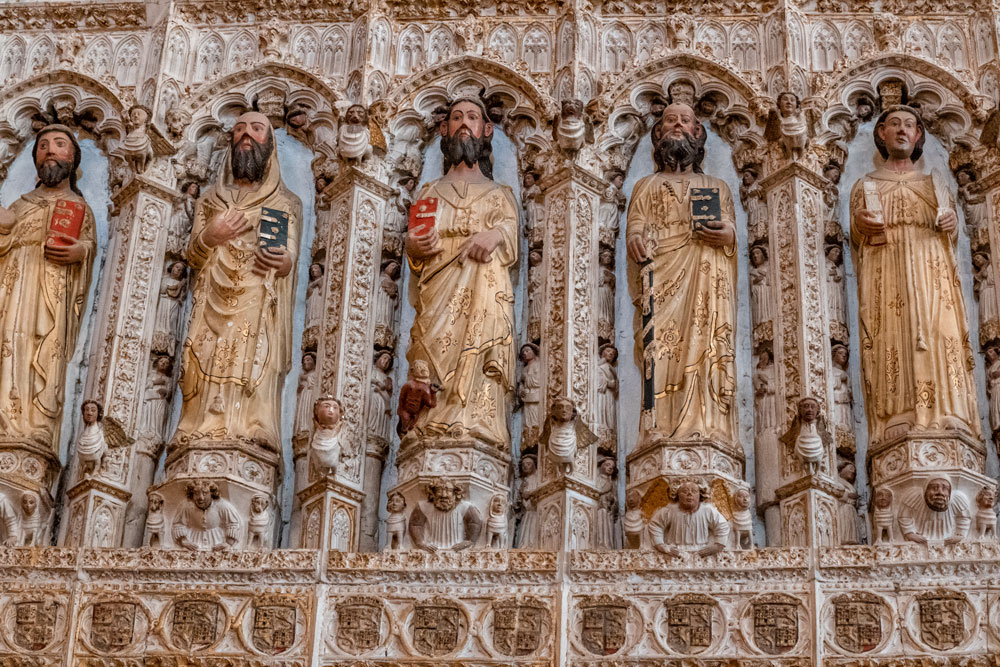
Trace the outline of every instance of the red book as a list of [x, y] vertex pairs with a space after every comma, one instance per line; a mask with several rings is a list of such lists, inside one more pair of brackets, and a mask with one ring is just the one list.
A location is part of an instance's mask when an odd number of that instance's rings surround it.
[[427, 230], [423, 233], [428, 233], [435, 223], [438, 200], [437, 198], [430, 198], [418, 200], [410, 207], [408, 221], [408, 231], [412, 231], [416, 228], [426, 226]]
[[50, 221], [48, 245], [53, 246], [66, 246], [71, 245], [57, 235], [62, 234], [79, 240], [86, 209], [84, 204], [79, 202], [61, 199], [56, 202], [55, 208]]

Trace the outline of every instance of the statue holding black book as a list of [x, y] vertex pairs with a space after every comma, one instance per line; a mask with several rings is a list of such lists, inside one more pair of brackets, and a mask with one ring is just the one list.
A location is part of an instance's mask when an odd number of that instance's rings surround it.
[[301, 201], [282, 183], [271, 124], [264, 114], [253, 112], [241, 115], [232, 129], [232, 146], [217, 182], [197, 203], [187, 260], [193, 272], [193, 307], [184, 347], [182, 377], [183, 405], [175, 442], [206, 440], [249, 440], [264, 448], [280, 452], [280, 422], [281, 392], [291, 361], [296, 258], [301, 229]]
[[708, 439], [727, 444], [736, 444], [735, 368], [733, 338], [736, 320], [735, 290], [737, 281], [735, 215], [731, 193], [723, 180], [702, 173], [706, 131], [687, 104], [668, 105], [652, 132], [657, 172], [638, 181], [632, 194], [627, 220], [627, 251], [638, 272], [639, 291], [633, 283], [638, 315], [637, 345], [641, 354], [644, 382], [641, 427], [644, 438], [674, 440]]

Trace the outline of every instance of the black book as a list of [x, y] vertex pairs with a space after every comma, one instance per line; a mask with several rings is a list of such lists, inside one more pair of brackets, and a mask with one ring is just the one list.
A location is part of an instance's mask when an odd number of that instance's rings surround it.
[[270, 250], [283, 247], [287, 247], [289, 216], [287, 212], [262, 206], [259, 224], [258, 245], [262, 248]]
[[692, 228], [696, 231], [706, 227], [709, 222], [721, 222], [721, 205], [719, 188], [690, 188], [690, 199], [692, 219]]

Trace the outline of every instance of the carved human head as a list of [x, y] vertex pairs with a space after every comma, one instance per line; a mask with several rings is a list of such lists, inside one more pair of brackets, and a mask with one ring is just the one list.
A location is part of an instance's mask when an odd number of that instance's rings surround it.
[[532, 343], [527, 343], [521, 346], [519, 356], [521, 361], [525, 364], [527, 364], [536, 359], [539, 351], [538, 346]]
[[406, 507], [406, 501], [403, 495], [397, 492], [393, 492], [388, 495], [387, 500], [387, 509], [389, 512], [396, 513], [402, 512]]
[[308, 108], [302, 104], [296, 102], [286, 114], [285, 121], [288, 126], [296, 130], [301, 129], [309, 123], [309, 119]]
[[896, 105], [890, 107], [881, 114], [875, 126], [874, 135], [875, 144], [882, 157], [886, 159], [890, 158], [899, 159], [909, 158], [912, 162], [916, 162], [922, 154], [926, 136], [923, 124], [918, 111], [910, 106]]
[[584, 110], [584, 105], [581, 99], [573, 98], [568, 98], [561, 101], [561, 115], [563, 118], [578, 117], [582, 115]]
[[611, 249], [607, 248], [602, 248], [599, 253], [599, 265], [606, 267], [612, 267], [614, 263], [614, 253]]
[[967, 166], [959, 168], [959, 170], [955, 172], [955, 177], [959, 185], [963, 187], [976, 180], [975, 173], [972, 168]]
[[996, 503], [996, 490], [992, 485], [987, 485], [980, 490], [976, 497], [977, 508], [989, 510], [993, 508]]
[[357, 104], [352, 104], [346, 111], [344, 115], [344, 123], [350, 125], [366, 125], [368, 121], [368, 111], [363, 105]]
[[936, 512], [942, 512], [948, 510], [951, 500], [952, 487], [950, 481], [944, 478], [938, 478], [930, 479], [925, 486], [924, 497], [925, 502], [928, 508]]
[[856, 466], [853, 462], [847, 461], [842, 461], [838, 467], [838, 473], [841, 478], [852, 484], [855, 483], [857, 471]]
[[506, 514], [506, 508], [507, 500], [505, 494], [497, 493], [492, 496], [490, 502], [490, 514], [493, 516], [502, 516]]
[[306, 372], [314, 370], [316, 365], [316, 353], [310, 351], [303, 354], [301, 361], [302, 370]]
[[620, 170], [616, 169], [609, 172], [607, 176], [609, 182], [617, 188], [622, 188], [624, 182], [625, 174]]
[[522, 181], [523, 187], [526, 190], [531, 188], [535, 185], [536, 177], [534, 173], [527, 170], [524, 174]]
[[617, 348], [613, 345], [608, 344], [601, 347], [600, 352], [601, 358], [609, 363], [614, 364], [618, 358], [618, 353]]
[[186, 497], [191, 500], [197, 508], [204, 511], [208, 509], [214, 500], [220, 498], [220, 492], [218, 486], [214, 481], [202, 479], [198, 479], [189, 481], [186, 486]]
[[150, 490], [147, 492], [148, 504], [148, 512], [157, 512], [161, 510], [164, 502], [163, 496], [158, 492]]
[[741, 175], [743, 185], [747, 187], [753, 185], [756, 181], [758, 177], [758, 173], [756, 169], [752, 167], [748, 167], [744, 169]]
[[845, 345], [837, 344], [831, 348], [831, 354], [833, 363], [840, 368], [846, 368], [849, 356], [849, 350]]
[[238, 117], [231, 131], [232, 142], [231, 151], [232, 173], [234, 179], [252, 182], [258, 182], [264, 179], [274, 147], [273, 132], [269, 118], [261, 112], [247, 112]]
[[322, 428], [335, 428], [340, 421], [342, 414], [342, 406], [339, 400], [330, 395], [324, 395], [315, 400], [314, 406], [314, 419], [317, 425]]
[[176, 280], [178, 280], [184, 277], [186, 269], [186, 264], [182, 261], [175, 261], [170, 265], [169, 272], [170, 277]]
[[576, 416], [577, 412], [574, 402], [568, 398], [558, 398], [553, 401], [551, 409], [552, 418], [556, 421], [564, 423], [573, 420]]
[[888, 488], [882, 487], [877, 489], [876, 489], [874, 497], [874, 504], [877, 509], [886, 509], [892, 506], [893, 499], [893, 492]]
[[758, 267], [767, 262], [767, 250], [765, 246], [761, 244], [756, 244], [750, 247], [750, 257], [751, 263], [754, 267]]
[[445, 121], [440, 124], [441, 148], [443, 155], [443, 171], [447, 174], [452, 167], [463, 163], [470, 168], [477, 167], [484, 176], [492, 180], [493, 175], [491, 138], [493, 133], [493, 124], [482, 101], [472, 97], [463, 97], [457, 99], [449, 105]]
[[185, 194], [191, 197], [196, 198], [200, 195], [200, 186], [198, 182], [194, 181], [190, 181], [185, 185], [184, 190]]
[[24, 491], [20, 498], [20, 503], [23, 516], [28, 517], [33, 516], [38, 508], [39, 502], [39, 497], [37, 493], [33, 491]]
[[147, 107], [140, 105], [133, 105], [130, 109], [128, 113], [129, 120], [134, 127], [142, 126], [146, 124], [150, 117], [150, 112]]
[[408, 375], [413, 380], [426, 383], [430, 381], [430, 368], [428, 363], [426, 360], [418, 359], [410, 366]]
[[808, 397], [801, 399], [798, 403], [798, 414], [802, 422], [807, 424], [815, 422], [819, 418], [821, 406], [818, 400], [812, 397]]
[[251, 512], [254, 514], [259, 514], [266, 511], [269, 505], [269, 500], [267, 496], [262, 494], [255, 494], [251, 500]]
[[174, 138], [180, 138], [186, 127], [191, 122], [191, 116], [186, 110], [174, 107], [167, 110], [165, 114], [164, 119], [166, 125], [169, 133]]
[[540, 265], [543, 259], [543, 256], [541, 252], [537, 250], [531, 250], [529, 253], [529, 266], [536, 266]]
[[527, 477], [535, 473], [537, 466], [537, 459], [533, 456], [530, 455], [521, 457], [520, 463], [521, 477]]
[[800, 102], [798, 96], [793, 93], [785, 91], [779, 94], [777, 100], [777, 106], [782, 117], [787, 117], [795, 113], [800, 106]]
[[314, 280], [323, 276], [324, 274], [324, 268], [322, 264], [318, 263], [312, 263], [310, 266], [309, 273], [310, 279]]
[[773, 354], [770, 347], [766, 346], [761, 346], [758, 352], [758, 367], [762, 368], [770, 365], [773, 361]]
[[393, 357], [391, 353], [383, 350], [377, 354], [375, 365], [384, 372], [388, 372], [391, 368], [393, 363]]
[[684, 80], [679, 80], [671, 83], [668, 87], [669, 100], [671, 105], [678, 104], [683, 104], [689, 107], [695, 103], [695, 86], [690, 81]]
[[671, 494], [677, 501], [679, 508], [683, 511], [688, 512], [692, 512], [698, 509], [702, 501], [708, 497], [708, 489], [698, 480], [690, 478], [685, 478], [678, 481]]
[[865, 96], [861, 96], [857, 101], [855, 110], [858, 118], [863, 121], [866, 121], [871, 118], [874, 112], [874, 106], [872, 100]]
[[417, 183], [417, 179], [412, 176], [405, 176], [400, 182], [401, 186], [406, 190], [411, 193], [416, 187]]
[[158, 355], [154, 360], [153, 367], [156, 371], [164, 375], [169, 375], [172, 370], [172, 359], [166, 355]]
[[81, 163], [82, 155], [81, 149], [71, 129], [63, 125], [44, 126], [36, 135], [32, 153], [39, 182], [48, 187], [56, 187], [68, 178], [72, 191], [80, 194], [76, 181], [76, 173]]
[[986, 345], [985, 352], [986, 360], [991, 364], [1000, 359], [1000, 343], [994, 341]]
[[84, 423], [89, 425], [102, 421], [104, 412], [103, 407], [98, 401], [92, 400], [85, 400], [81, 405], [81, 412]]
[[609, 457], [601, 458], [598, 468], [600, 474], [607, 477], [613, 477], [616, 471], [617, 465], [615, 459]]
[[625, 503], [627, 510], [632, 511], [640, 509], [642, 501], [642, 496], [638, 489], [631, 489], [626, 495]]
[[695, 173], [701, 173], [707, 135], [703, 126], [697, 121], [693, 110], [688, 104], [674, 103], [665, 108], [659, 122], [654, 128], [652, 136], [654, 146], [653, 155], [657, 170], [684, 171], [690, 166]]
[[739, 488], [733, 495], [733, 503], [736, 508], [741, 511], [749, 509], [751, 501], [751, 497], [749, 492], [747, 489]]
[[836, 184], [838, 183], [842, 174], [842, 171], [840, 166], [834, 162], [830, 162], [824, 167], [823, 174], [831, 183]]
[[974, 265], [977, 269], [981, 269], [989, 264], [990, 260], [989, 255], [983, 252], [975, 252], [972, 257], [972, 261]]
[[428, 489], [428, 500], [440, 511], [446, 512], [454, 509], [463, 498], [464, 494], [462, 488], [452, 481], [444, 479], [437, 479], [430, 482]]
[[834, 243], [827, 246], [826, 255], [828, 259], [839, 265], [842, 259], [843, 250], [839, 244]]
[[383, 269], [383, 274], [392, 280], [396, 280], [400, 274], [400, 263], [394, 260], [391, 260], [386, 263]]
[[714, 97], [710, 95], [703, 95], [699, 100], [697, 104], [697, 111], [699, 115], [707, 117], [713, 116], [718, 108], [718, 104]]

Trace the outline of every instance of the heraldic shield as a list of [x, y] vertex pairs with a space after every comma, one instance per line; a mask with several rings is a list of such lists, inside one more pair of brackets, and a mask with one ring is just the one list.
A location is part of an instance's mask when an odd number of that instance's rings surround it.
[[337, 605], [337, 615], [338, 619], [336, 635], [337, 644], [342, 650], [355, 655], [374, 649], [379, 645], [381, 633], [381, 621], [382, 611], [381, 604], [376, 600], [371, 600], [363, 599], [350, 599]]
[[768, 654], [775, 655], [787, 652], [794, 648], [798, 641], [798, 612], [796, 604], [786, 603], [765, 602], [753, 604], [753, 632], [754, 642], [760, 650]]
[[16, 603], [15, 608], [15, 624], [13, 638], [13, 643], [23, 649], [30, 651], [37, 651], [43, 649], [53, 642], [56, 624], [60, 607], [58, 602], [52, 601], [32, 601]]
[[296, 631], [296, 607], [292, 605], [262, 605], [255, 607], [252, 637], [254, 645], [258, 650], [271, 655], [278, 655], [288, 650], [294, 644]]
[[443, 605], [417, 605], [415, 609], [413, 619], [413, 644], [417, 651], [427, 656], [436, 656], [448, 654], [456, 649], [462, 629], [462, 611], [456, 607]]
[[584, 608], [583, 613], [583, 625], [581, 636], [583, 643], [587, 650], [596, 655], [608, 655], [616, 653], [624, 646], [626, 639], [627, 617], [628, 608], [624, 605], [602, 605]]
[[101, 602], [93, 606], [91, 621], [91, 645], [100, 652], [111, 653], [123, 650], [133, 642], [136, 612], [136, 604], [129, 602]]
[[544, 606], [540, 606], [509, 604], [494, 605], [493, 630], [493, 641], [498, 651], [509, 656], [523, 656], [528, 655], [538, 650], [541, 640], [544, 617], [547, 611]]

